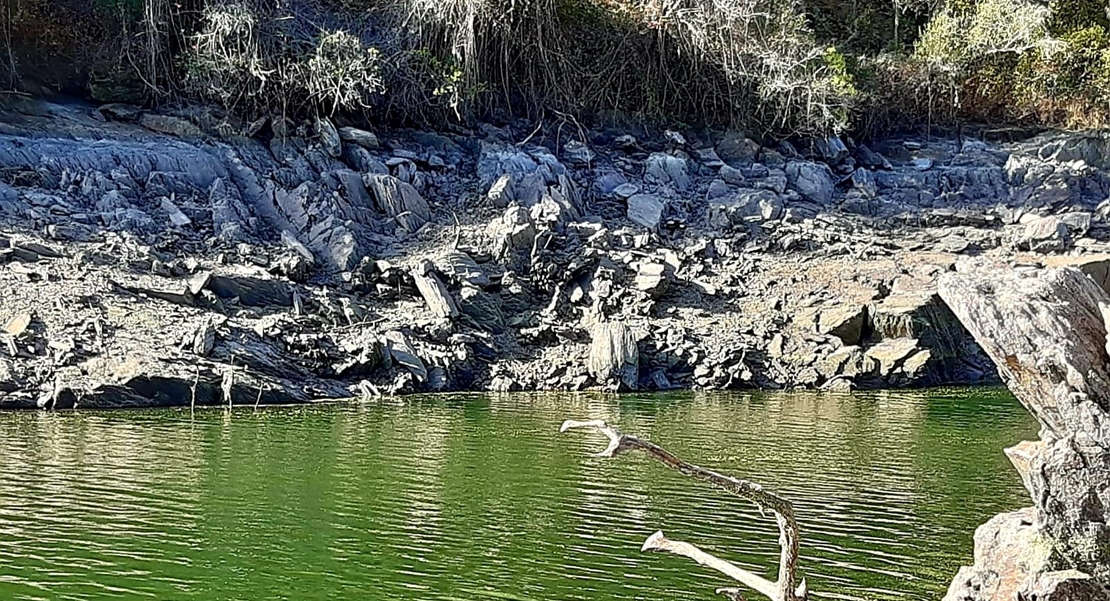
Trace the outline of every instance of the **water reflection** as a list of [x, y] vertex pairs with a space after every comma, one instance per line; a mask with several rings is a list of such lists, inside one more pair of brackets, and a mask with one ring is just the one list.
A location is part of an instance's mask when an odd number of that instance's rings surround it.
[[1037, 432], [1031, 418], [1004, 391], [976, 391], [838, 396], [805, 394], [632, 396], [542, 395], [410, 399], [402, 403], [261, 410], [0, 415], [0, 599], [422, 599], [710, 599], [723, 579], [680, 558], [638, 554], [643, 540], [658, 528], [766, 575], [777, 562], [777, 531], [771, 518], [635, 455], [606, 460], [587, 457], [606, 445], [599, 435], [555, 433], [563, 418], [603, 418], [662, 444], [695, 463], [761, 482], [795, 500], [803, 531], [803, 569], [817, 598], [888, 599], [940, 597], [954, 571], [970, 557], [972, 530], [990, 515], [1028, 502], [1000, 449]]

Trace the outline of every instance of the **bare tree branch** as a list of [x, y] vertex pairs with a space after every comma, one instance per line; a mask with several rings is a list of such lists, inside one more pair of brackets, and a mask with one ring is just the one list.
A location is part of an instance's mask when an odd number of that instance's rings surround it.
[[809, 595], [804, 579], [798, 587], [794, 585], [799, 551], [799, 530], [795, 517], [792, 503], [755, 483], [728, 476], [687, 463], [658, 445], [620, 432], [601, 420], [582, 421], [568, 420], [561, 425], [560, 433], [571, 429], [594, 428], [609, 438], [609, 445], [595, 457], [614, 457], [630, 450], [640, 450], [667, 466], [683, 474], [709, 483], [750, 501], [761, 509], [773, 511], [780, 530], [781, 555], [777, 582], [772, 582], [709, 554], [688, 543], [669, 540], [659, 531], [645, 542], [642, 551], [664, 551], [684, 556], [725, 574], [775, 601], [804, 601]]

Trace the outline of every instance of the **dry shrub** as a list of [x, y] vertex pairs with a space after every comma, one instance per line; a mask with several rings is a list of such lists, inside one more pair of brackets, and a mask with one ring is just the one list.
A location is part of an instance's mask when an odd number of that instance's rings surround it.
[[280, 109], [284, 112], [302, 112], [331, 113], [365, 107], [373, 95], [383, 91], [378, 51], [356, 35], [342, 28], [330, 29], [317, 26], [312, 19], [301, 18], [292, 11], [279, 11], [277, 5], [257, 0], [253, 2], [212, 3], [206, 8], [199, 31], [189, 37], [191, 44], [183, 59], [185, 88], [194, 94], [220, 102], [226, 107], [246, 113]]
[[617, 112], [678, 120], [733, 121], [763, 132], [809, 133], [845, 127], [850, 94], [826, 61], [826, 48], [816, 44], [797, 0], [399, 0], [393, 3], [418, 45], [458, 68], [459, 79], [452, 107], [517, 109], [532, 115], [551, 109], [569, 112]]
[[330, 108], [330, 112], [366, 106], [365, 100], [369, 95], [378, 93], [384, 90], [378, 67], [379, 52], [374, 47], [365, 47], [358, 38], [343, 31], [334, 31], [321, 34], [315, 49], [307, 59], [293, 64], [293, 74], [298, 85], [303, 86], [310, 102], [317, 106]]
[[789, 0], [771, 2], [764, 0], [669, 0], [667, 10], [659, 15], [665, 31], [683, 43], [702, 60], [718, 65], [732, 83], [755, 90], [758, 95], [756, 119], [767, 129], [805, 134], [844, 129], [847, 125], [847, 114], [852, 91], [828, 60], [828, 49], [815, 44], [800, 2]]

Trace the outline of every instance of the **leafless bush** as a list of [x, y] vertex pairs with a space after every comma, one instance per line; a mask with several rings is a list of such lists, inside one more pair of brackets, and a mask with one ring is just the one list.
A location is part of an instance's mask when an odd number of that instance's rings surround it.
[[418, 35], [422, 47], [439, 49], [461, 68], [463, 100], [476, 100], [474, 92], [512, 107], [515, 96], [567, 111], [611, 109], [640, 114], [661, 113], [671, 117], [698, 116], [715, 120], [737, 120], [756, 129], [809, 133], [841, 128], [846, 124], [849, 95], [824, 59], [827, 49], [815, 43], [799, 0], [614, 0], [602, 3], [573, 0], [394, 0], [406, 27]]
[[307, 59], [295, 65], [296, 79], [297, 84], [303, 86], [311, 102], [321, 107], [330, 106], [331, 112], [363, 106], [368, 95], [385, 91], [378, 67], [379, 50], [365, 47], [357, 37], [342, 31], [334, 31], [321, 36], [315, 50]]
[[275, 104], [329, 113], [363, 107], [369, 96], [382, 91], [378, 50], [363, 44], [360, 38], [347, 31], [322, 29], [299, 21], [295, 16], [276, 13], [273, 6], [261, 1], [249, 3], [239, 2], [211, 4], [206, 8], [200, 30], [191, 37], [192, 44], [185, 60], [185, 83], [192, 92], [217, 100], [230, 108], [251, 110], [274, 108]]
[[195, 93], [218, 100], [228, 106], [235, 106], [243, 99], [256, 97], [265, 91], [270, 78], [276, 71], [276, 66], [263, 58], [261, 34], [255, 12], [242, 3], [211, 6], [205, 10], [202, 27], [192, 38], [192, 48], [186, 59], [186, 83]]
[[793, 0], [666, 0], [658, 18], [664, 30], [686, 45], [703, 60], [718, 65], [733, 83], [750, 85], [759, 94], [759, 120], [775, 129], [791, 130], [795, 133], [811, 133], [844, 128], [847, 124], [848, 94], [825, 59], [826, 49], [815, 43], [800, 2]]

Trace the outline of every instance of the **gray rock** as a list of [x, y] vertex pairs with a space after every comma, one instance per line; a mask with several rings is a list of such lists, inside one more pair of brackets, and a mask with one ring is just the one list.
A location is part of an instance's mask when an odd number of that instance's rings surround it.
[[854, 187], [862, 193], [866, 198], [875, 198], [878, 194], [878, 186], [877, 181], [873, 172], [862, 167], [855, 170], [851, 177], [851, 181]]
[[1110, 591], [1091, 576], [1077, 570], [1053, 570], [1051, 554], [1052, 546], [1039, 531], [1034, 508], [1027, 508], [1015, 512], [1000, 514], [978, 528], [974, 537], [975, 566], [961, 568], [944, 597], [944, 601], [993, 601], [1003, 599], [1026, 599], [1032, 601], [1110, 601]]
[[787, 163], [786, 157], [779, 152], [774, 150], [764, 149], [760, 156], [761, 163], [770, 168], [780, 170], [784, 169]]
[[629, 134], [625, 134], [617, 137], [613, 142], [614, 147], [626, 151], [636, 151], [639, 147], [639, 143], [635, 136]]
[[250, 221], [250, 212], [243, 203], [238, 188], [223, 179], [217, 179], [210, 188], [208, 202], [212, 212], [213, 227], [217, 237], [227, 240], [238, 240], [244, 232], [244, 228]]
[[506, 263], [510, 269], [520, 270], [528, 260], [528, 254], [537, 235], [536, 227], [530, 216], [528, 209], [524, 207], [514, 205], [507, 208], [500, 218], [496, 219], [489, 224], [487, 232], [492, 239], [492, 253], [495, 258]]
[[917, 353], [919, 349], [917, 339], [900, 338], [899, 339], [885, 340], [867, 349], [865, 354], [879, 363], [879, 374], [884, 378], [889, 376], [904, 364], [906, 360]]
[[467, 285], [478, 288], [484, 288], [490, 286], [490, 279], [469, 254], [461, 251], [453, 251], [446, 254], [437, 261], [437, 268], [449, 278], [456, 285]]
[[286, 307], [292, 306], [292, 291], [287, 282], [275, 279], [269, 279], [269, 275], [258, 274], [242, 269], [231, 272], [213, 275], [206, 281], [206, 288], [214, 293], [218, 298], [228, 300], [237, 298], [239, 305], [254, 307], [269, 307], [273, 306]]
[[199, 138], [204, 136], [204, 132], [194, 124], [186, 119], [174, 116], [149, 113], [143, 113], [138, 121], [141, 126], [155, 132], [187, 139], [192, 138]]
[[573, 164], [584, 166], [591, 164], [595, 157], [594, 152], [585, 144], [578, 140], [570, 140], [565, 145], [563, 149], [563, 155], [566, 160]]
[[615, 171], [608, 171], [601, 174], [594, 180], [593, 187], [596, 191], [603, 195], [609, 195], [614, 194], [617, 189], [628, 184], [627, 178], [619, 172]]
[[365, 216], [374, 206], [370, 193], [365, 184], [363, 176], [355, 171], [347, 169], [339, 169], [332, 172], [321, 174], [321, 181], [332, 183], [331, 188], [341, 192], [342, 198], [346, 199], [350, 206], [342, 206], [339, 211], [342, 217], [358, 222], [365, 222]]
[[716, 169], [725, 165], [714, 149], [712, 147], [694, 150], [695, 154], [700, 162], [705, 166], [711, 169]]
[[921, 349], [904, 360], [901, 366], [902, 373], [911, 381], [916, 381], [924, 379], [928, 377], [928, 371], [933, 355], [933, 351], [926, 349]]
[[1089, 232], [1093, 220], [1092, 213], [1084, 211], [1075, 211], [1059, 215], [1060, 220], [1064, 223], [1070, 234], [1075, 237], [1080, 237], [1084, 236]]
[[724, 135], [716, 147], [717, 153], [723, 161], [744, 164], [754, 162], [759, 155], [760, 145], [746, 137], [742, 132], [731, 130]]
[[395, 362], [409, 371], [415, 377], [418, 382], [425, 382], [428, 378], [428, 371], [423, 360], [418, 355], [408, 337], [404, 333], [393, 329], [385, 334], [383, 342], [384, 352]]
[[349, 144], [343, 146], [343, 162], [352, 169], [363, 174], [372, 174], [389, 175], [389, 168], [383, 163], [379, 161], [365, 148], [359, 145], [353, 144]]
[[670, 185], [679, 191], [686, 191], [692, 183], [688, 174], [686, 161], [680, 157], [663, 153], [653, 153], [647, 160], [645, 164], [645, 180], [659, 185]]
[[720, 168], [718, 174], [726, 183], [738, 186], [746, 184], [746, 179], [742, 171], [726, 164]]
[[709, 202], [708, 217], [709, 223], [715, 228], [726, 229], [732, 226], [743, 225], [749, 221], [760, 222], [781, 218], [785, 204], [777, 194], [768, 190], [760, 190], [744, 189], [729, 197], [713, 200]]
[[349, 229], [341, 225], [335, 225], [331, 227], [320, 228], [322, 230], [310, 239], [310, 245], [328, 264], [338, 271], [343, 272], [352, 270], [358, 263], [364, 254], [358, 241]]
[[1077, 570], [1059, 570], [1038, 574], [1030, 581], [1023, 583], [1023, 589], [1019, 594], [1019, 598], [1040, 601], [1110, 601], [1110, 587], [1086, 574]]
[[1097, 169], [1105, 169], [1110, 168], [1110, 137], [1104, 133], [1091, 132], [1089, 133], [1068, 135], [1044, 145], [1038, 152], [1038, 156], [1041, 160], [1054, 163], [1072, 163], [1081, 162], [1090, 167]]
[[627, 215], [629, 220], [648, 229], [655, 229], [660, 224], [665, 207], [664, 203], [659, 197], [648, 194], [637, 194], [630, 197], [627, 202]]
[[618, 197], [626, 200], [636, 194], [640, 191], [640, 187], [631, 183], [626, 183], [616, 187], [612, 192]]
[[419, 292], [434, 315], [442, 319], [448, 319], [458, 317], [459, 311], [454, 299], [434, 269], [431, 263], [427, 261], [422, 261], [411, 270], [411, 275]]
[[864, 144], [858, 144], [855, 149], [856, 157], [862, 167], [873, 169], [892, 169], [892, 166], [887, 159], [880, 154], [872, 150]]
[[985, 360], [973, 339], [949, 308], [937, 295], [935, 289], [928, 287], [917, 289], [898, 290], [897, 283], [891, 295], [867, 308], [870, 326], [875, 337], [880, 339], [917, 338], [921, 347], [931, 351], [935, 359], [943, 361], [961, 358]]
[[831, 380], [839, 376], [850, 378], [870, 377], [879, 371], [877, 361], [866, 356], [859, 346], [845, 346], [835, 350], [831, 353], [818, 361], [814, 366], [821, 377], [827, 380]]
[[858, 345], [862, 340], [863, 331], [867, 322], [867, 305], [854, 305], [848, 304], [821, 311], [817, 324], [819, 333], [835, 336], [841, 340], [845, 345]]
[[496, 335], [505, 331], [506, 321], [499, 296], [469, 285], [465, 285], [460, 288], [458, 295], [458, 304], [460, 311], [471, 319], [482, 328]]
[[191, 219], [187, 216], [168, 198], [162, 198], [160, 205], [162, 209], [168, 216], [171, 223], [175, 227], [184, 227], [192, 224]]
[[640, 263], [637, 270], [637, 274], [634, 280], [634, 287], [641, 292], [645, 292], [654, 297], [658, 297], [664, 293], [668, 284], [668, 280], [666, 274], [666, 267], [663, 263], [646, 261]]
[[5, 182], [0, 181], [0, 211], [6, 214], [17, 214], [20, 212], [19, 199], [19, 195], [17, 191]]
[[487, 193], [487, 197], [495, 208], [505, 208], [515, 201], [515, 196], [512, 184], [513, 178], [511, 174], [502, 174], [490, 187]]
[[1054, 216], [1036, 217], [1026, 223], [1022, 232], [1020, 243], [1021, 247], [1034, 252], [1056, 252], [1065, 250], [1067, 246], [1068, 234], [1067, 226], [1062, 220]]
[[340, 140], [348, 142], [368, 150], [376, 150], [380, 149], [380, 143], [378, 138], [374, 133], [353, 127], [340, 127], [337, 132]]
[[588, 373], [603, 387], [620, 389], [633, 390], [637, 388], [639, 373], [639, 353], [637, 343], [630, 329], [625, 324], [614, 322], [605, 322], [595, 325], [592, 332], [592, 341], [587, 362]]
[[721, 179], [715, 179], [710, 184], [706, 193], [706, 198], [710, 200], [718, 199], [729, 196], [735, 193], [736, 189]]
[[339, 133], [330, 119], [323, 117], [318, 117], [314, 122], [314, 129], [316, 134], [319, 138], [321, 145], [327, 154], [334, 158], [338, 158], [342, 156], [342, 150], [343, 144]]
[[294, 234], [284, 229], [280, 235], [280, 239], [283, 245], [304, 259], [307, 263], [309, 267], [313, 266], [316, 262], [315, 257], [308, 247], [303, 244]]
[[792, 161], [786, 165], [786, 174], [790, 187], [807, 199], [824, 206], [830, 204], [834, 193], [835, 183], [832, 173], [827, 165], [812, 162], [800, 161]]
[[769, 169], [766, 176], [752, 183], [753, 187], [772, 191], [780, 195], [784, 194], [788, 186], [788, 180], [785, 172], [777, 169]]
[[581, 216], [576, 206], [567, 198], [560, 193], [557, 188], [552, 187], [548, 193], [544, 194], [542, 198], [530, 208], [530, 214], [532, 221], [538, 225], [544, 225], [551, 226], [568, 224], [579, 220]]
[[821, 159], [831, 165], [836, 165], [848, 158], [849, 154], [848, 149], [844, 143], [838, 136], [833, 135], [814, 140], [814, 148]]
[[125, 208], [101, 213], [101, 220], [109, 227], [118, 231], [129, 231], [139, 233], [150, 233], [160, 229], [150, 215], [138, 209], [130, 208]]
[[411, 185], [401, 181], [393, 176], [368, 174], [363, 176], [363, 181], [367, 189], [372, 193], [375, 203], [380, 210], [396, 220], [398, 225], [410, 233], [416, 231], [431, 219], [431, 211], [428, 205], [417, 191]]

